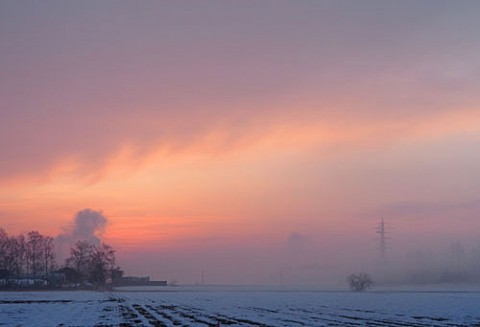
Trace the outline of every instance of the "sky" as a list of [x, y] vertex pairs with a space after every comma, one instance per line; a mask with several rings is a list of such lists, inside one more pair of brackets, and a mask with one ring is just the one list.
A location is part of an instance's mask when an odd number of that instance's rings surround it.
[[206, 283], [226, 284], [320, 283], [338, 278], [338, 270], [360, 269], [377, 255], [375, 227], [383, 216], [391, 234], [391, 252], [459, 240], [480, 243], [480, 64], [479, 1], [111, 1], [0, 1], [0, 226], [12, 234], [35, 230], [51, 235], [63, 235], [81, 211], [87, 208], [101, 213], [107, 222], [98, 236], [117, 250], [117, 261], [130, 275], [145, 275], [182, 283], [199, 283], [202, 269]]

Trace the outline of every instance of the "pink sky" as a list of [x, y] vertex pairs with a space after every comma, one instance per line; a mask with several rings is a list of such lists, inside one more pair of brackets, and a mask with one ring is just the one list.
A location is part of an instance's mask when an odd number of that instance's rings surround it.
[[0, 8], [0, 226], [12, 234], [33, 230], [57, 236], [84, 207], [102, 211], [109, 221], [103, 238], [117, 249], [120, 263], [130, 274], [146, 274], [187, 283], [198, 282], [201, 269], [207, 271], [210, 283], [277, 283], [280, 270], [285, 280], [316, 282], [331, 275], [353, 257], [374, 257], [375, 245], [374, 228], [382, 215], [394, 228], [396, 249], [438, 238], [448, 240], [466, 239], [479, 241], [480, 177], [480, 40], [477, 2], [424, 1], [300, 2], [267, 1], [199, 2], [54, 1], [36, 2], [1, 1]]

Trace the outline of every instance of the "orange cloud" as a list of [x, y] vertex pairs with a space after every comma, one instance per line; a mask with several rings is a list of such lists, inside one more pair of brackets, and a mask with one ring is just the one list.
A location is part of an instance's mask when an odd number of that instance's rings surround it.
[[[334, 163], [337, 157], [356, 151], [379, 148], [389, 149], [400, 144], [447, 137], [457, 134], [479, 135], [480, 127], [474, 122], [480, 120], [480, 114], [473, 110], [459, 110], [423, 119], [374, 121], [346, 119], [285, 121], [281, 123], [249, 127], [233, 137], [227, 126], [209, 131], [180, 149], [163, 142], [149, 152], [138, 155], [134, 144], [127, 143], [104, 160], [101, 166], [86, 170], [81, 157], [69, 156], [59, 160], [44, 177], [10, 179], [9, 188], [0, 191], [3, 201], [0, 207], [14, 216], [26, 217], [20, 228], [31, 228], [33, 219], [49, 230], [58, 229], [64, 219], [84, 207], [100, 208], [114, 214], [112, 227], [106, 236], [123, 244], [137, 244], [140, 238], [150, 243], [161, 238], [166, 242], [202, 234], [207, 235], [232, 225], [239, 231], [237, 220], [254, 222], [261, 215], [266, 223], [283, 212], [305, 216], [339, 209], [345, 197], [352, 197], [331, 179], [324, 194], [328, 197], [319, 202], [324, 208], [307, 209], [315, 206], [312, 192], [313, 182], [308, 182], [308, 173], [296, 172], [295, 166], [300, 167], [310, 159]], [[200, 217], [212, 217], [207, 223]], [[120, 218], [128, 213], [128, 219]]]

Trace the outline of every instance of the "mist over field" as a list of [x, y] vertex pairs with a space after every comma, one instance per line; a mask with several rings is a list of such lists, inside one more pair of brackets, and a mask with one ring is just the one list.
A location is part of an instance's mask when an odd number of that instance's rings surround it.
[[[35, 231], [55, 237], [58, 263], [62, 265], [73, 243], [83, 239], [95, 244], [106, 243], [116, 250], [118, 264], [130, 275], [172, 281], [178, 284], [303, 285], [346, 288], [346, 276], [366, 271], [380, 284], [470, 283], [477, 280], [480, 242], [480, 151], [479, 71], [480, 41], [479, 4], [470, 1], [400, 2], [368, 1], [262, 2], [120, 2], [5, 1], [0, 2], [0, 225], [10, 236]], [[382, 217], [387, 225], [383, 255], [377, 230]]]
[[480, 1], [461, 0], [387, 1], [379, 0], [255, 1], [1, 0], [0, 5], [0, 326], [196, 326], [267, 327], [288, 326], [480, 326], [480, 103]]

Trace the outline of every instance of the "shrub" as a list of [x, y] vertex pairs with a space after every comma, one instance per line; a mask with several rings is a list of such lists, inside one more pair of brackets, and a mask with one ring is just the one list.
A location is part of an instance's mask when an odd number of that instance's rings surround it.
[[362, 292], [373, 286], [374, 283], [372, 279], [369, 274], [364, 273], [360, 273], [356, 274], [352, 274], [346, 278], [351, 290], [357, 292]]

